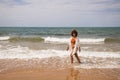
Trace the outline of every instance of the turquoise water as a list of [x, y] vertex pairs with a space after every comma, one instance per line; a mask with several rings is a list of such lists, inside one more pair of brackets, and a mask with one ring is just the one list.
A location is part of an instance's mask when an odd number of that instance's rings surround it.
[[72, 29], [76, 29], [78, 31], [79, 35], [79, 37], [118, 37], [119, 39], [120, 35], [119, 36], [120, 32], [120, 27], [101, 27], [103, 28], [99, 27], [89, 27], [91, 28], [87, 27], [69, 27], [71, 28], [65, 27], [0, 27], [0, 36], [6, 36], [10, 35], [8, 36], [16, 35], [20, 36], [23, 35], [21, 36], [26, 35], [30, 35], [45, 36], [69, 36]]
[[78, 37], [82, 39], [84, 39], [83, 43], [84, 42], [86, 38], [88, 40], [90, 39], [92, 41], [96, 39], [98, 39], [101, 41], [100, 39], [103, 39], [104, 37], [104, 42], [119, 42], [120, 44], [120, 27], [0, 27], [0, 35], [1, 39], [0, 39], [1, 41], [3, 37], [5, 38], [6, 36], [11, 38], [8, 40], [13, 41], [42, 41], [43, 39], [43, 37], [54, 37], [54, 39], [59, 38], [69, 38], [70, 36], [70, 32], [74, 29], [76, 29], [77, 30], [79, 34]]

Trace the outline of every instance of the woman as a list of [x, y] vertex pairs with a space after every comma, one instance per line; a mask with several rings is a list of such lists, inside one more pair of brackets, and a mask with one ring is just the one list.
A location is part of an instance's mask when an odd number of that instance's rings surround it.
[[81, 51], [79, 44], [79, 39], [77, 38], [78, 32], [76, 30], [72, 30], [71, 35], [70, 42], [69, 43], [69, 47], [68, 45], [67, 50], [70, 50], [70, 53], [71, 63], [73, 63], [73, 56], [74, 54], [79, 63], [81, 63], [80, 58], [79, 60], [78, 53], [77, 54], [78, 50]]

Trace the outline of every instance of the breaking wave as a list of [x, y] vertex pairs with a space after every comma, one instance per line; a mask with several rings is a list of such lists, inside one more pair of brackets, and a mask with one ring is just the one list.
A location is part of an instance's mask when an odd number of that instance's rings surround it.
[[[1, 49], [0, 52], [0, 59], [4, 59], [9, 58], [7, 59], [12, 58], [19, 58], [17, 59], [21, 58], [19, 59], [25, 58], [29, 58], [27, 59], [31, 58], [29, 59], [34, 58], [42, 58], [53, 57], [57, 56], [62, 57], [68, 56], [69, 55], [69, 51], [61, 50], [50, 49], [44, 50], [34, 50], [27, 48], [29, 47], [24, 47], [18, 46], [17, 47], [5, 49]], [[89, 52], [85, 51], [83, 51], [78, 54], [82, 57], [94, 57], [109, 58], [120, 58], [120, 53], [118, 52], [95, 52], [87, 51]]]
[[12, 37], [7, 36], [3, 37], [0, 37], [0, 41], [7, 41], [7, 40], [11, 42], [23, 41], [36, 42], [44, 41], [44, 39], [40, 37]]
[[[20, 41], [24, 41], [37, 42], [46, 41], [44, 42], [55, 43], [53, 42], [60, 43], [68, 43], [70, 38], [62, 37], [63, 38], [59, 37], [42, 37], [36, 36], [38, 37], [30, 36], [25, 37], [21, 36], [12, 37], [8, 36], [2, 36], [4, 37], [0, 37], [0, 41], [7, 41], [7, 40], [11, 42], [13, 42], [17, 41], [15, 42]], [[80, 38], [80, 43], [90, 43], [88, 44], [95, 43], [120, 43], [120, 38]]]

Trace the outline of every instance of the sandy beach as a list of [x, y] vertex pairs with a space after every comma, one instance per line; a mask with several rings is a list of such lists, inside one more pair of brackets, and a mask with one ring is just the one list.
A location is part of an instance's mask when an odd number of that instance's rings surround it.
[[13, 71], [9, 71], [5, 73], [0, 73], [0, 80], [120, 80], [120, 68], [116, 69], [82, 69], [66, 68], [68, 69], [54, 70], [49, 70], [51, 69], [47, 70], [43, 69], [35, 70], [30, 70], [24, 71], [26, 70]]
[[[61, 58], [57, 57], [57, 58], [38, 59], [23, 60], [19, 59], [1, 59], [0, 62], [0, 71], [1, 69], [0, 76], [0, 80], [120, 80], [120, 68], [88, 68], [80, 67], [80, 65], [84, 65], [86, 63], [78, 64], [76, 61], [75, 63], [71, 65], [70, 62], [65, 62], [65, 61], [69, 59], [70, 58]], [[46, 64], [46, 60], [50, 62], [48, 62]], [[63, 63], [64, 62], [64, 65]]]

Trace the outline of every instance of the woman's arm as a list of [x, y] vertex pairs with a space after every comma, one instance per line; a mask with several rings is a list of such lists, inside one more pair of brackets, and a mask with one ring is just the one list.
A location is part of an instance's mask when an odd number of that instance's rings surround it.
[[79, 52], [81, 52], [81, 49], [79, 45]]
[[77, 43], [76, 44], [78, 47], [79, 53], [81, 51], [80, 42], [78, 37], [77, 39]]

